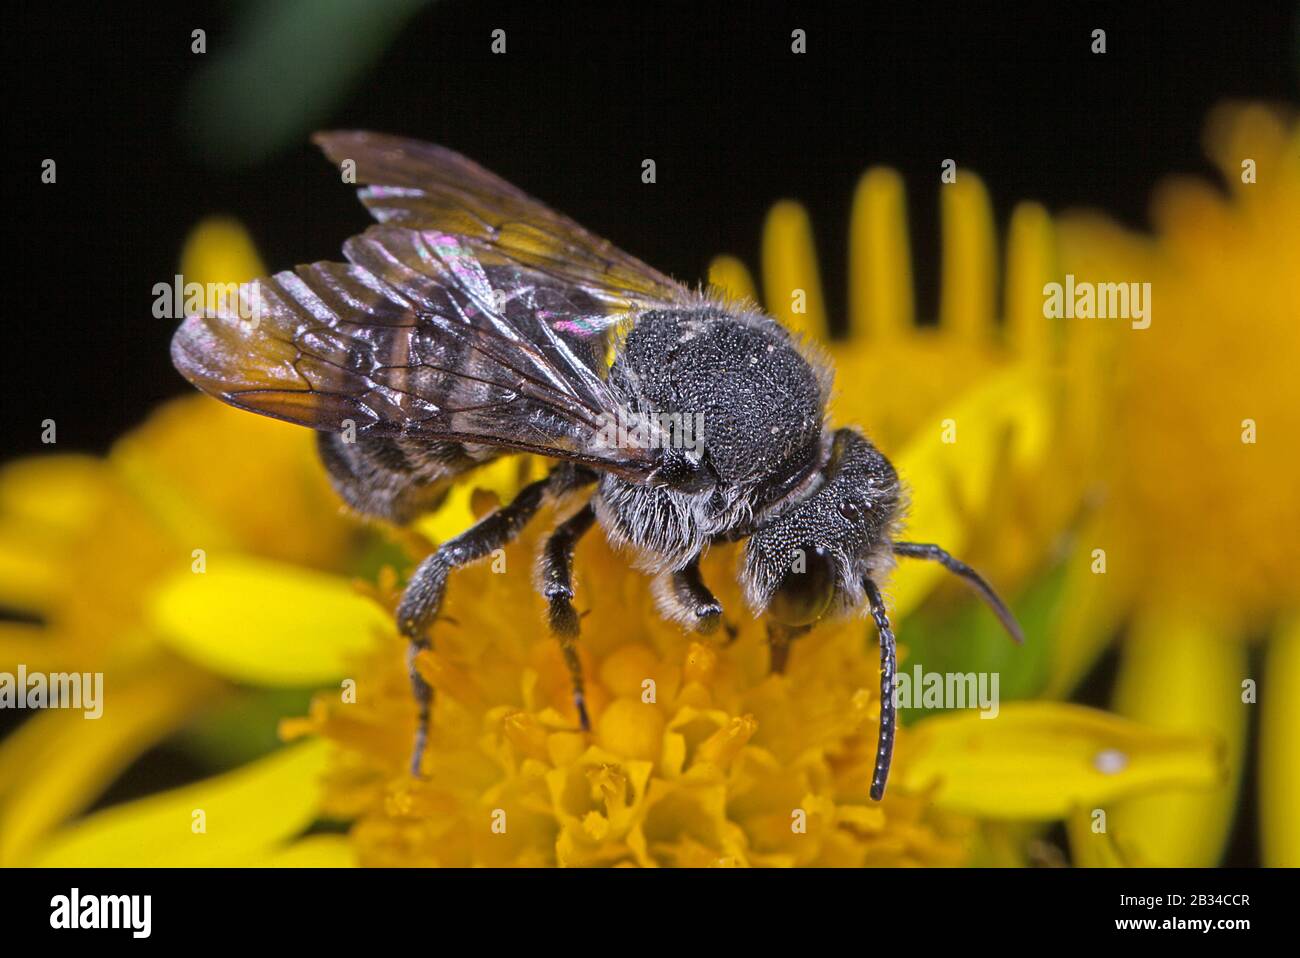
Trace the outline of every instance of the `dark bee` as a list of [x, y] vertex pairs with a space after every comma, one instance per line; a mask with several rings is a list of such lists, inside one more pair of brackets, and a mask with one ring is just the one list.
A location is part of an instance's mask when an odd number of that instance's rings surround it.
[[[242, 286], [241, 308], [188, 317], [172, 339], [172, 361], [190, 383], [234, 406], [317, 429], [322, 458], [342, 499], [361, 513], [401, 524], [436, 506], [459, 476], [503, 454], [536, 453], [559, 461], [549, 475], [427, 557], [412, 574], [399, 606], [398, 625], [414, 654], [426, 647], [451, 571], [488, 555], [514, 538], [547, 500], [582, 498], [548, 538], [538, 559], [537, 581], [572, 675], [575, 704], [584, 729], [589, 727], [578, 656], [571, 564], [577, 540], [598, 523], [613, 542], [628, 545], [652, 574], [663, 614], [701, 632], [715, 628], [723, 610], [698, 573], [699, 556], [714, 542], [747, 539], [740, 578], [753, 613], [767, 617], [774, 669], [782, 667], [789, 643], [821, 619], [867, 605], [880, 636], [882, 706], [872, 798], [883, 797], [894, 737], [894, 639], [880, 589], [897, 555], [937, 560], [975, 586], [1018, 642], [1021, 634], [1010, 612], [976, 573], [936, 546], [895, 541], [903, 497], [894, 467], [860, 432], [824, 423], [830, 369], [777, 322], [752, 307], [731, 305], [676, 283], [457, 154], [436, 146], [362, 132], [337, 132], [315, 137], [332, 162], [353, 162], [362, 200], [379, 223], [342, 246], [347, 263], [313, 263]], [[433, 692], [411, 664], [410, 675], [420, 714], [411, 770], [419, 775]]]

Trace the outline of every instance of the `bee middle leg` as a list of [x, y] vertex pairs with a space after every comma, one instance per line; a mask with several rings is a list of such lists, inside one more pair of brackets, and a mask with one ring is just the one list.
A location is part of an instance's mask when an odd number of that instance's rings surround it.
[[538, 562], [539, 589], [548, 603], [548, 617], [551, 630], [558, 639], [571, 677], [574, 701], [583, 731], [590, 731], [590, 722], [585, 700], [585, 688], [581, 665], [577, 652], [576, 642], [579, 632], [579, 618], [573, 606], [572, 557], [577, 543], [592, 526], [596, 518], [593, 504], [589, 501], [575, 514], [557, 526], [545, 543]]
[[408, 671], [418, 710], [418, 723], [411, 761], [411, 774], [418, 777], [427, 741], [434, 691], [416, 668], [416, 658], [420, 652], [433, 646], [426, 631], [440, 610], [450, 572], [484, 557], [515, 539], [537, 512], [548, 493], [561, 493], [581, 483], [582, 479], [575, 471], [561, 467], [544, 478], [526, 485], [511, 502], [486, 516], [465, 532], [446, 542], [420, 563], [407, 583], [397, 610], [397, 625], [408, 642]]

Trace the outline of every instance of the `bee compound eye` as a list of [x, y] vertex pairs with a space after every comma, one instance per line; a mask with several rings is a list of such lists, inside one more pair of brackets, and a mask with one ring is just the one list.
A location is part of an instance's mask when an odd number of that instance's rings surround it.
[[768, 612], [776, 621], [789, 626], [806, 626], [816, 622], [827, 610], [834, 596], [836, 584], [835, 565], [831, 556], [821, 549], [806, 547], [796, 551], [795, 558], [769, 601]]

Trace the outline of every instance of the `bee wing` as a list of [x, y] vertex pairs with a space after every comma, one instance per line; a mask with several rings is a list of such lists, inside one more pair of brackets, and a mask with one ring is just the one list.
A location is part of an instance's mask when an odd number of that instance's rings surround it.
[[456, 152], [435, 145], [362, 131], [321, 132], [313, 138], [333, 163], [353, 162], [361, 200], [380, 223], [456, 235], [483, 260], [533, 273], [556, 284], [584, 292], [599, 308], [588, 315], [559, 317], [554, 324], [565, 337], [597, 336], [638, 312], [691, 302], [696, 298], [689, 290]]
[[601, 427], [627, 414], [605, 380], [605, 341], [588, 336], [568, 337], [557, 331], [557, 317], [607, 316], [610, 309], [587, 290], [475, 251], [463, 238], [442, 232], [378, 225], [344, 244], [348, 265], [323, 261], [241, 285], [238, 301], [186, 319], [172, 340], [173, 363], [194, 385], [232, 405], [321, 430], [344, 431], [350, 422], [358, 433], [479, 443], [582, 462], [638, 480], [655, 467], [649, 449], [608, 444]]

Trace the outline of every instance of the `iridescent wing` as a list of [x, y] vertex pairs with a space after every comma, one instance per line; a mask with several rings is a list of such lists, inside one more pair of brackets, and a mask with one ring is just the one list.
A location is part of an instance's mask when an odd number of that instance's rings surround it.
[[314, 263], [242, 285], [238, 301], [185, 321], [172, 340], [173, 363], [194, 385], [232, 405], [318, 429], [410, 438], [453, 439], [584, 462], [634, 478], [645, 478], [655, 466], [650, 449], [610, 445], [606, 426], [630, 415], [605, 381], [606, 354], [612, 330], [646, 309], [697, 302], [691, 293], [449, 150], [364, 134], [323, 136], [329, 151], [342, 143], [355, 147], [358, 178], [378, 183], [362, 193], [382, 222], [344, 243], [347, 264]]
[[497, 264], [544, 276], [560, 286], [583, 290], [602, 307], [598, 314], [559, 321], [562, 332], [587, 335], [600, 332], [636, 312], [690, 301], [693, 297], [687, 289], [461, 155], [437, 145], [366, 132], [344, 131], [317, 134], [313, 139], [338, 166], [349, 162], [361, 189], [358, 196], [377, 220], [384, 224], [457, 235], [486, 265]]

